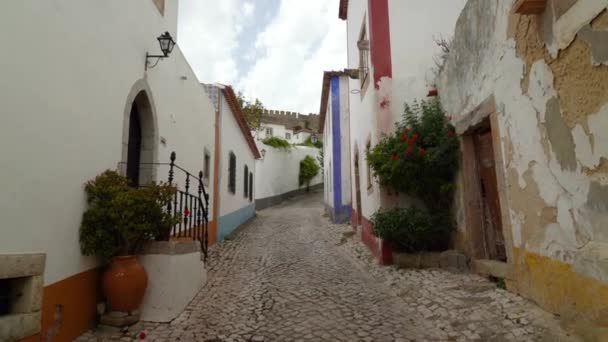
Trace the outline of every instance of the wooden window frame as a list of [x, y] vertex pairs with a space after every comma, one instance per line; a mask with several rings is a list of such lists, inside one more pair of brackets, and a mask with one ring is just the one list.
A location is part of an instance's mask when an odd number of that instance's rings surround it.
[[366, 17], [364, 16], [359, 35], [357, 43], [357, 47], [359, 52], [359, 64], [358, 68], [359, 72], [360, 89], [361, 97], [365, 95], [367, 89], [370, 81], [370, 69], [369, 67], [370, 63], [369, 59], [370, 45], [367, 29]]

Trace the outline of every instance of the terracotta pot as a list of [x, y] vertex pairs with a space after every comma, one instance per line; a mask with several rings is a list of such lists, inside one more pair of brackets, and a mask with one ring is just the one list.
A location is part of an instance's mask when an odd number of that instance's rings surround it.
[[119, 256], [111, 259], [110, 265], [105, 271], [102, 276], [102, 290], [112, 311], [131, 312], [135, 310], [141, 305], [147, 286], [148, 280], [146, 271], [140, 264], [135, 256]]

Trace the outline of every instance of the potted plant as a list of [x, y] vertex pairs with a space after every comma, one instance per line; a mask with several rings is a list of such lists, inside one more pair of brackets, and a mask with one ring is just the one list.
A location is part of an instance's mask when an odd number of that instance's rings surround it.
[[131, 312], [140, 307], [147, 285], [147, 275], [144, 269], [139, 263], [136, 256], [145, 242], [164, 236], [180, 219], [167, 213], [166, 206], [175, 194], [175, 188], [166, 184], [153, 184], [138, 188], [129, 186], [127, 179], [116, 172], [107, 170], [85, 185], [88, 207], [84, 214], [80, 230], [80, 243], [83, 254], [99, 256], [109, 263], [102, 276], [102, 290], [112, 311]]

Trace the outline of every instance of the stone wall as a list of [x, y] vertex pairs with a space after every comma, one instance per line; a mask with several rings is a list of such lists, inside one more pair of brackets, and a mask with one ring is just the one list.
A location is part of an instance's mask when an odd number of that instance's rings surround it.
[[[543, 15], [519, 15], [512, 12], [513, 1], [469, 0], [457, 24], [451, 52], [437, 84], [442, 104], [453, 117], [458, 133], [464, 133], [486, 116], [490, 119], [494, 139], [504, 236], [512, 275], [507, 285], [510, 289], [536, 301], [547, 310], [560, 314], [564, 321], [590, 339], [608, 335], [608, 179], [608, 1], [577, 0], [548, 0]], [[459, 248], [469, 253], [474, 233], [467, 225], [463, 186], [468, 176], [461, 173], [457, 215], [459, 225], [457, 235]], [[477, 111], [490, 98], [490, 110]]]
[[289, 129], [293, 129], [297, 126], [303, 128], [307, 127], [316, 132], [319, 130], [319, 115], [311, 113], [312, 114], [302, 114], [294, 112], [273, 110], [265, 110], [263, 114], [261, 119], [261, 123], [273, 124], [282, 125]]

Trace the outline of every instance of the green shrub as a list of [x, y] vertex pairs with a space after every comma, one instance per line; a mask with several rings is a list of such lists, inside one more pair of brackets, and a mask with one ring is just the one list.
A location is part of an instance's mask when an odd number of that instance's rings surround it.
[[[397, 123], [394, 133], [385, 137], [375, 146], [366, 152], [368, 162], [381, 185], [422, 200], [426, 209], [433, 214], [432, 226], [439, 227], [426, 229], [430, 225], [423, 225], [419, 230], [433, 232], [437, 229], [450, 231], [454, 225], [451, 211], [455, 186], [454, 180], [458, 165], [458, 153], [459, 147], [458, 140], [454, 132], [454, 127], [450, 124], [437, 99], [429, 101], [415, 102], [411, 105], [406, 104], [402, 121]], [[403, 211], [400, 215], [418, 215], [409, 219], [402, 219], [416, 223], [421, 214], [417, 211]], [[404, 233], [403, 235], [393, 234], [395, 238], [400, 239], [399, 243], [408, 244], [404, 239], [413, 237]]]
[[174, 187], [164, 184], [151, 184], [141, 188], [130, 187], [126, 178], [113, 171], [108, 170], [85, 184], [85, 190], [87, 197], [88, 208], [83, 215], [80, 231], [80, 243], [82, 253], [86, 255], [96, 255], [106, 259], [119, 255], [129, 255], [136, 254], [144, 242], [155, 239], [168, 239], [171, 229], [180, 219], [179, 215], [174, 217], [166, 212], [166, 206], [173, 197], [176, 191]]
[[399, 192], [415, 196], [423, 200], [429, 209], [439, 209], [451, 206], [454, 187], [454, 179], [458, 166], [458, 140], [454, 133], [454, 129], [445, 116], [438, 101], [433, 100], [426, 102], [415, 102], [412, 106], [406, 105], [404, 116], [401, 122], [396, 125], [396, 131], [382, 140], [367, 153], [368, 162], [382, 185], [390, 187]]
[[313, 144], [311, 137], [309, 137], [302, 143], [298, 144], [299, 146], [314, 147], [320, 149], [324, 148], [323, 147], [323, 142], [319, 140], [316, 140]]
[[315, 159], [311, 156], [307, 156], [300, 162], [299, 181], [300, 186], [306, 185], [307, 191], [309, 190], [310, 182], [319, 172], [320, 168]]
[[437, 217], [430, 215], [427, 211], [419, 209], [415, 207], [408, 208], [401, 208], [379, 211], [373, 214], [371, 221], [373, 228], [374, 235], [392, 242], [396, 249], [406, 252], [431, 251], [447, 249], [450, 233], [450, 229], [445, 225]]
[[291, 144], [286, 140], [279, 137], [273, 136], [272, 137], [268, 137], [263, 140], [262, 142], [266, 145], [277, 148], [286, 150], [291, 148]]

